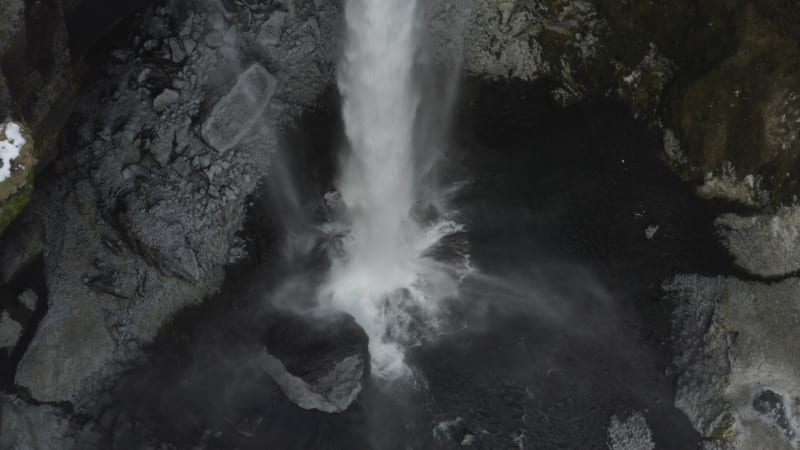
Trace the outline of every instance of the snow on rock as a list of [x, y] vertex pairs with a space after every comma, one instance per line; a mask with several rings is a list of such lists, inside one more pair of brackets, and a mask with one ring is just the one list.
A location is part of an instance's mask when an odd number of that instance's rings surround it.
[[9, 122], [5, 124], [0, 124], [0, 183], [11, 177], [11, 169], [12, 161], [19, 157], [21, 151], [27, 141], [22, 134], [22, 128], [17, 124], [13, 122]]

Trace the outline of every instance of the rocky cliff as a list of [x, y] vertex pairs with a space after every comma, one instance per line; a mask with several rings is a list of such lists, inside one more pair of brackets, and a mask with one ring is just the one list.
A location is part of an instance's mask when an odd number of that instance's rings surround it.
[[[290, 125], [335, 83], [341, 3], [306, 0], [161, 0], [156, 2], [42, 1], [2, 0], [0, 112], [30, 131], [30, 152], [39, 155], [48, 180], [35, 190], [31, 205], [0, 242], [8, 282], [41, 256], [47, 298], [15, 297], [2, 308], [29, 312], [3, 316], [0, 327], [14, 335], [4, 340], [14, 367], [13, 394], [4, 398], [1, 441], [17, 435], [17, 444], [34, 448], [68, 448], [82, 434], [76, 420], [156, 336], [161, 326], [184, 307], [201, 302], [219, 287], [227, 264], [242, 252], [235, 238], [245, 217], [248, 197], [268, 173], [279, 131]], [[740, 0], [650, 2], [562, 0], [436, 0], [428, 3], [425, 18], [428, 55], [443, 65], [499, 84], [532, 84], [564, 107], [599, 97], [617, 97], [640, 121], [664, 134], [663, 160], [704, 196], [728, 199], [751, 208], [752, 216], [728, 215], [719, 218], [720, 235], [745, 279], [684, 276], [666, 285], [666, 294], [677, 302], [675, 328], [680, 386], [676, 401], [702, 433], [717, 444], [743, 448], [762, 434], [780, 445], [793, 445], [794, 406], [800, 394], [792, 381], [800, 367], [783, 351], [791, 345], [790, 327], [797, 308], [790, 293], [798, 271], [795, 210], [769, 208], [792, 203], [798, 191], [794, 176], [800, 128], [799, 16], [791, 2]], [[21, 174], [15, 205], [29, 202], [33, 167]], [[0, 196], [0, 226], [22, 210]], [[755, 355], [767, 343], [775, 352]], [[764, 309], [755, 322], [749, 314]]]

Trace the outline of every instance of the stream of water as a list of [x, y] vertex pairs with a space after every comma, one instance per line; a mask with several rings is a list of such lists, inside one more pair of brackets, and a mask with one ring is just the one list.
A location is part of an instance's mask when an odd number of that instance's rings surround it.
[[415, 155], [436, 149], [415, 149], [415, 124], [421, 103], [421, 91], [415, 79], [415, 58], [420, 47], [418, 25], [419, 7], [416, 1], [370, 0], [349, 0], [346, 7], [347, 36], [339, 70], [338, 85], [343, 101], [342, 111], [348, 144], [341, 154], [336, 194], [329, 196], [331, 206], [340, 212], [336, 228], [342, 236], [323, 295], [337, 308], [352, 314], [369, 335], [374, 374], [388, 378], [402, 376], [408, 369], [404, 362], [403, 349], [436, 328], [436, 308], [438, 300], [454, 293], [455, 285], [452, 279], [429, 254], [442, 238], [462, 228], [440, 211], [423, 219], [420, 211], [429, 212], [437, 195], [435, 189], [423, 188], [423, 177]]

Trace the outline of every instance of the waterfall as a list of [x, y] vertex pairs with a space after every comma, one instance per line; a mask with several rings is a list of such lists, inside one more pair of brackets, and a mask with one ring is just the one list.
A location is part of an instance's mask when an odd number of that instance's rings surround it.
[[413, 61], [417, 45], [414, 27], [416, 8], [416, 1], [372, 0], [349, 0], [346, 9], [348, 35], [339, 74], [339, 86], [343, 101], [343, 116], [351, 152], [344, 157], [338, 187], [352, 221], [354, 239], [350, 251], [354, 264], [372, 268], [383, 277], [376, 281], [388, 288], [404, 284], [405, 265], [414, 257], [408, 244], [419, 231], [411, 216], [415, 200], [412, 141], [414, 120], [419, 97], [412, 80]]
[[417, 213], [433, 199], [420, 198], [426, 190], [421, 189], [422, 175], [418, 172], [415, 155], [428, 149], [414, 149], [415, 122], [420, 102], [420, 91], [414, 79], [414, 66], [417, 53], [420, 17], [416, 0], [347, 0], [345, 12], [347, 33], [343, 55], [339, 68], [338, 84], [343, 101], [342, 111], [349, 147], [342, 152], [337, 186], [343, 226], [346, 230], [338, 254], [334, 257], [329, 281], [323, 293], [333, 306], [351, 313], [369, 335], [374, 374], [379, 376], [396, 377], [407, 371], [403, 354], [404, 346], [412, 344], [425, 330], [435, 328], [436, 300], [453, 290], [451, 280], [427, 254], [444, 236], [459, 230], [459, 226], [441, 216], [423, 222]]

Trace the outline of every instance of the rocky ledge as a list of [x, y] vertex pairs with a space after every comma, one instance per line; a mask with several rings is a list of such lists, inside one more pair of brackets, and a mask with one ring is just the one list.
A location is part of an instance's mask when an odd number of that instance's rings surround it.
[[775, 214], [751, 215], [725, 214], [716, 220], [720, 239], [742, 272], [736, 276], [679, 275], [664, 285], [666, 296], [675, 303], [674, 323], [677, 378], [676, 405], [687, 414], [697, 429], [709, 439], [709, 448], [738, 449], [760, 448], [789, 449], [798, 446], [796, 431], [800, 415], [800, 365], [794, 337], [800, 318], [800, 305], [796, 297], [800, 286], [797, 255], [798, 225], [796, 207], [782, 209]]
[[[14, 233], [28, 240], [13, 245], [42, 249], [47, 290], [46, 311], [16, 367], [14, 384], [33, 400], [70, 406], [77, 413], [89, 407], [93, 398], [153, 340], [162, 325], [185, 306], [201, 301], [220, 286], [226, 264], [241, 253], [234, 240], [244, 217], [246, 199], [268, 172], [279, 128], [291, 123], [299, 112], [309, 107], [331, 83], [334, 63], [331, 37], [339, 16], [334, 6], [308, 4], [267, 4], [167, 1], [151, 6], [129, 20], [130, 31], [102, 50], [108, 61], [86, 74], [87, 87], [79, 93], [69, 123], [59, 137], [60, 149], [50, 180], [42, 185], [25, 215], [44, 229], [42, 234]], [[6, 268], [3, 272], [18, 273], [25, 263], [21, 260], [19, 266]]]

